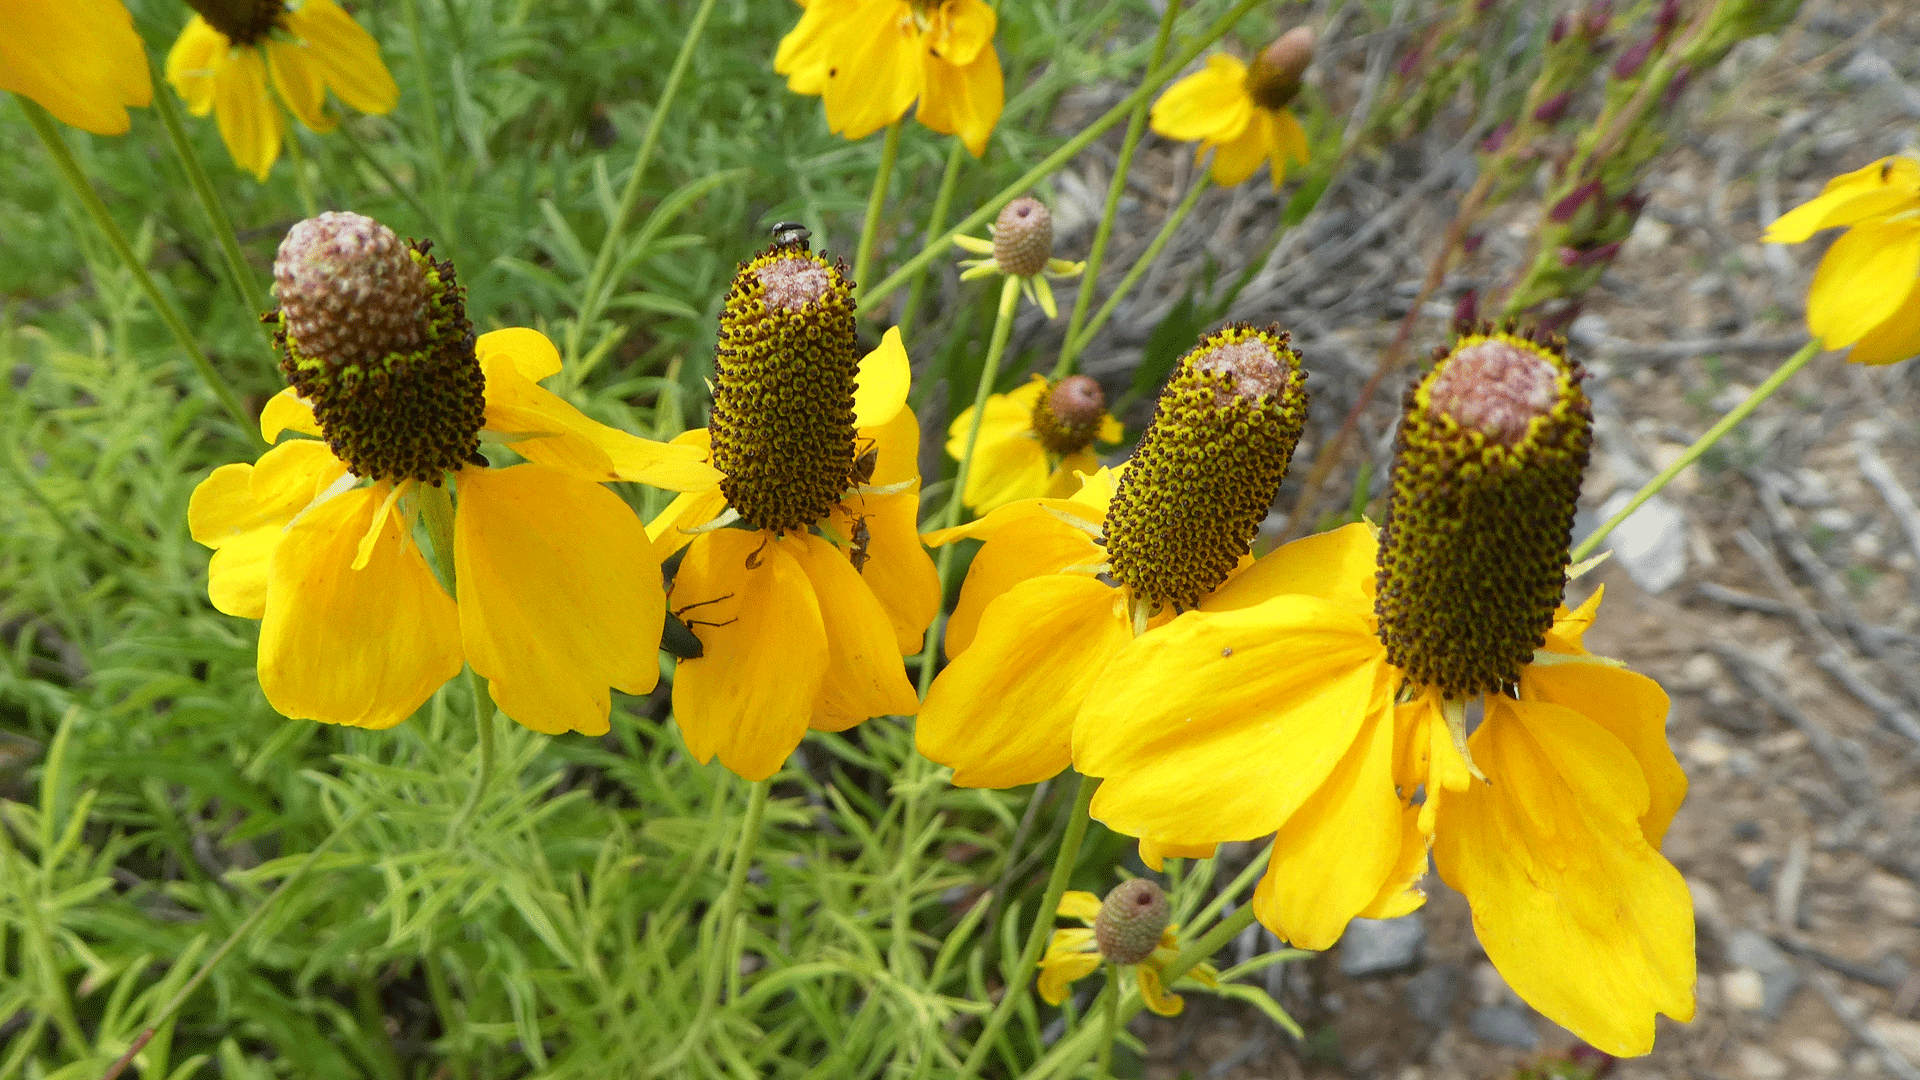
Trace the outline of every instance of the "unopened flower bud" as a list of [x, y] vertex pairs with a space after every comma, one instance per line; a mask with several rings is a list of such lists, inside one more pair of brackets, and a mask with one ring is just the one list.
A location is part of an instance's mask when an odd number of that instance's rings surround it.
[[1549, 36], [1549, 45], [1557, 45], [1566, 38], [1570, 28], [1568, 14], [1560, 13], [1551, 25]]
[[1032, 197], [1022, 197], [1012, 201], [1003, 208], [990, 229], [993, 240], [993, 255], [998, 269], [1008, 276], [1031, 277], [1042, 273], [1051, 257], [1053, 241], [1053, 226], [1050, 213], [1044, 205]]
[[1095, 940], [1103, 957], [1112, 963], [1124, 965], [1142, 963], [1152, 955], [1171, 919], [1171, 905], [1163, 890], [1151, 880], [1136, 878], [1122, 883], [1111, 890], [1104, 900], [1094, 926]]
[[1635, 42], [1623, 51], [1613, 67], [1613, 74], [1615, 78], [1624, 80], [1632, 77], [1638, 73], [1650, 56], [1655, 43], [1652, 37]]
[[1511, 120], [1504, 120], [1493, 131], [1480, 142], [1479, 147], [1482, 152], [1488, 154], [1498, 153], [1511, 133], [1513, 125]]
[[1550, 125], [1556, 123], [1564, 117], [1568, 111], [1572, 101], [1572, 91], [1562, 91], [1537, 107], [1532, 118], [1537, 122]]
[[1578, 186], [1571, 192], [1554, 203], [1549, 209], [1549, 220], [1559, 224], [1565, 224], [1571, 221], [1582, 207], [1601, 196], [1602, 186], [1598, 180], [1592, 180]]
[[1288, 104], [1298, 93], [1303, 75], [1313, 59], [1317, 35], [1311, 27], [1300, 26], [1287, 31], [1261, 52], [1249, 69], [1246, 84], [1249, 95], [1255, 104], [1265, 109], [1278, 110]]
[[1037, 402], [1032, 421], [1036, 436], [1048, 453], [1062, 457], [1085, 450], [1092, 442], [1106, 416], [1104, 392], [1097, 381], [1085, 375], [1073, 375], [1060, 380]]
[[1589, 39], [1599, 39], [1609, 27], [1613, 8], [1612, 0], [1597, 0], [1582, 16], [1582, 33]]

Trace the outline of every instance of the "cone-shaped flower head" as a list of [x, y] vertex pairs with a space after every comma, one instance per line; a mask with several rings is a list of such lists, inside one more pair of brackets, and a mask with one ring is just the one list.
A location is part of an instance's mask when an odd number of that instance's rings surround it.
[[747, 524], [778, 533], [802, 530], [826, 516], [847, 489], [855, 460], [855, 383], [861, 357], [855, 337], [853, 288], [843, 265], [809, 252], [805, 238], [773, 245], [740, 268], [725, 299], [719, 332], [711, 425], [713, 463], [726, 475], [721, 486], [728, 503]]
[[1043, 271], [1051, 257], [1053, 241], [1053, 225], [1050, 213], [1044, 205], [1032, 197], [1022, 197], [1012, 201], [1001, 210], [990, 230], [993, 240], [993, 255], [1001, 273], [1011, 276], [1033, 276]]
[[1161, 936], [1171, 920], [1171, 904], [1162, 889], [1150, 879], [1134, 878], [1120, 884], [1110, 891], [1102, 904], [1094, 925], [1095, 938], [1101, 953], [1108, 961], [1118, 964], [1135, 964], [1145, 961], [1160, 944]]
[[1247, 93], [1256, 106], [1270, 110], [1278, 110], [1285, 107], [1298, 93], [1303, 75], [1314, 57], [1316, 35], [1312, 27], [1300, 26], [1288, 31], [1262, 51], [1251, 66], [1246, 79]]
[[476, 459], [485, 405], [484, 384], [472, 330], [451, 263], [430, 259], [427, 244], [404, 245], [387, 226], [351, 212], [329, 212], [294, 225], [280, 246], [273, 269], [281, 308], [267, 320], [278, 324], [282, 370], [299, 395], [310, 402], [332, 452], [362, 479], [439, 482], [444, 474]]
[[1455, 699], [1512, 688], [1545, 639], [1563, 592], [1570, 530], [1591, 441], [1589, 404], [1579, 385], [1583, 372], [1565, 357], [1563, 342], [1485, 328], [1461, 337], [1406, 394], [1380, 551], [1376, 608], [1389, 660], [1417, 681]]
[[1097, 380], [1083, 375], [1073, 375], [1054, 383], [1036, 403], [1032, 415], [1032, 431], [1047, 453], [1063, 457], [1079, 453], [1089, 447], [1108, 418], [1104, 393]]
[[1113, 577], [1130, 588], [1136, 601], [1156, 609], [1166, 604], [1190, 608], [1228, 577], [1248, 547], [1283, 478], [1306, 419], [1307, 393], [1299, 355], [1288, 346], [1289, 335], [1275, 327], [1262, 329], [1239, 323], [1208, 335], [1182, 359], [1159, 398], [1154, 417], [1117, 487], [1104, 524]]

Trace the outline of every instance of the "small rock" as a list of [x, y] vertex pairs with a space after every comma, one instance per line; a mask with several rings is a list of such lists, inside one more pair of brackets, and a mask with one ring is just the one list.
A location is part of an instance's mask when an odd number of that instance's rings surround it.
[[[1607, 540], [1617, 559], [1639, 587], [1651, 594], [1658, 594], [1680, 581], [1687, 571], [1688, 559], [1685, 517], [1676, 505], [1656, 494], [1618, 526]], [[1599, 511], [1603, 519], [1608, 519], [1625, 507], [1633, 496], [1622, 490], [1609, 498]]]
[[1426, 935], [1424, 923], [1418, 912], [1392, 919], [1382, 920], [1356, 918], [1351, 921], [1341, 939], [1340, 952], [1340, 969], [1349, 979], [1394, 973], [1419, 964]]
[[1736, 967], [1749, 969], [1758, 974], [1763, 984], [1759, 1012], [1768, 1019], [1777, 1019], [1805, 979], [1788, 957], [1766, 937], [1750, 929], [1741, 929], [1731, 934], [1727, 943], [1728, 958]]
[[1493, 1005], [1478, 1008], [1470, 1016], [1469, 1029], [1475, 1037], [1485, 1042], [1527, 1051], [1536, 1050], [1541, 1040], [1531, 1018], [1523, 1007], [1508, 1005]]
[[1840, 1071], [1844, 1065], [1844, 1060], [1838, 1052], [1821, 1040], [1810, 1036], [1800, 1036], [1788, 1040], [1784, 1048], [1788, 1057], [1810, 1074], [1820, 1076], [1831, 1075]]
[[1731, 753], [1731, 749], [1719, 738], [1712, 733], [1706, 733], [1692, 740], [1685, 745], [1684, 752], [1690, 760], [1702, 766], [1711, 767], [1725, 763]]
[[1609, 323], [1605, 317], [1597, 314], [1587, 313], [1575, 318], [1568, 328], [1568, 337], [1573, 343], [1590, 348], [1602, 344], [1609, 335]]
[[1866, 1028], [1890, 1048], [1910, 1062], [1920, 1062], [1920, 1021], [1906, 1020], [1884, 1015], [1878, 1015], [1867, 1018]]
[[1762, 839], [1764, 832], [1764, 825], [1758, 820], [1749, 818], [1739, 820], [1733, 823], [1731, 830], [1734, 839], [1741, 842], [1753, 842]]
[[1721, 976], [1719, 990], [1728, 1006], [1745, 1011], [1757, 1011], [1764, 1005], [1764, 983], [1759, 973], [1747, 968], [1738, 968]]
[[1740, 1074], [1750, 1080], [1782, 1080], [1787, 1076], [1789, 1067], [1785, 1061], [1758, 1046], [1744, 1045], [1737, 1050], [1734, 1056], [1736, 1067]]
[[1424, 1024], [1434, 1027], [1445, 1027], [1457, 993], [1458, 973], [1451, 965], [1441, 965], [1420, 972], [1409, 979], [1404, 989], [1409, 1010]]
[[1913, 885], [1904, 879], [1875, 868], [1870, 872], [1864, 882], [1864, 890], [1870, 902], [1888, 917], [1901, 922], [1912, 922], [1920, 918], [1920, 899]]
[[1673, 689], [1696, 692], [1704, 690], [1722, 673], [1721, 664], [1714, 655], [1706, 653], [1697, 653], [1688, 659], [1682, 666], [1677, 679], [1671, 685]]
[[1813, 522], [1820, 527], [1836, 533], [1850, 532], [1855, 526], [1853, 515], [1840, 507], [1832, 506], [1820, 510], [1812, 515]]

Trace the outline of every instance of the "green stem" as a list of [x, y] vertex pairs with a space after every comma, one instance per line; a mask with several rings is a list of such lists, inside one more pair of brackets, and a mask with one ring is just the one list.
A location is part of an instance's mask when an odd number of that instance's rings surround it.
[[738, 970], [742, 942], [735, 932], [734, 923], [763, 820], [771, 785], [769, 778], [756, 781], [752, 784], [726, 888], [715, 908], [714, 958], [708, 969], [708, 980], [702, 1004], [702, 1015], [709, 1014], [718, 1003], [720, 989], [728, 972]]
[[619, 240], [639, 198], [643, 177], [660, 137], [663, 126], [717, 0], [703, 0], [687, 27], [680, 49], [652, 115], [611, 221], [583, 290], [577, 314], [566, 334], [566, 361], [572, 363], [578, 361], [585, 328], [597, 319], [604, 305]]
[[474, 716], [478, 757], [474, 782], [466, 800], [456, 816], [451, 830], [454, 835], [460, 834], [480, 807], [491, 780], [495, 765], [496, 710], [485, 680], [469, 666], [465, 672], [466, 682], [473, 701]]
[[1210, 175], [1202, 174], [1192, 185], [1188, 193], [1163, 225], [1158, 233], [1077, 338], [1072, 340], [1070, 350], [1064, 352], [1053, 376], [1056, 380], [1070, 373], [1071, 358], [1081, 351], [1112, 315], [1119, 304], [1150, 268], [1197, 203], [1200, 197], [1211, 186]]
[[[963, 141], [957, 135], [952, 140], [945, 168], [926, 230], [926, 235], [930, 238], [939, 234], [945, 225], [957, 184], [958, 171], [966, 153]], [[928, 279], [926, 272], [928, 264], [923, 264], [912, 276], [908, 299], [896, 323], [903, 338], [910, 337], [910, 328], [916, 319]]]
[[452, 224], [450, 186], [438, 121], [436, 100], [432, 89], [425, 35], [417, 0], [403, 0], [403, 7], [413, 53], [413, 70], [420, 117], [425, 130], [430, 165], [433, 172], [438, 213], [433, 216], [432, 223], [438, 234], [436, 241], [443, 250], [450, 250], [455, 237]]
[[[1062, 344], [1062, 350], [1051, 379], [1057, 381], [1072, 373], [1077, 356], [1083, 344], [1078, 338], [1089, 312], [1105, 253], [1117, 215], [1119, 201], [1124, 193], [1131, 163], [1145, 128], [1149, 112], [1149, 102], [1143, 97], [1132, 110], [1099, 223], [1085, 263], [1085, 270]], [[1180, 8], [1178, 0], [1168, 0], [1147, 67], [1151, 71], [1160, 65]]]
[[[941, 514], [939, 528], [952, 528], [958, 524], [964, 504], [963, 496], [970, 476], [987, 400], [991, 393], [1006, 344], [1012, 329], [1019, 292], [1019, 278], [1007, 275], [1004, 279], [988, 350], [976, 390], [971, 423], [953, 487]], [[928, 630], [920, 663], [919, 690], [923, 699], [930, 686], [945, 624], [944, 618], [937, 616]], [[944, 590], [950, 576], [956, 545], [949, 543], [939, 549], [938, 576]]]
[[1103, 989], [1102, 1032], [1095, 1074], [1096, 1080], [1110, 1080], [1113, 1046], [1119, 1028], [1120, 966], [1109, 961], [1106, 965], [1107, 984]]
[[159, 1028], [170, 1021], [212, 971], [276, 904], [281, 897], [291, 891], [338, 841], [373, 807], [368, 803], [355, 810], [276, 887], [241, 923], [155, 1016], [150, 1024], [142, 1030], [122, 1056], [103, 1075], [101, 1080], [115, 1080], [156, 1035]]
[[16, 97], [45, 150], [92, 221], [112, 247], [226, 412], [255, 441], [263, 445], [257, 424], [248, 415], [236, 393], [216, 369], [172, 304], [167, 300], [80, 169], [50, 115], [41, 107], [23, 97]]
[[979, 1072], [999, 1035], [1023, 999], [1045, 942], [1056, 921], [1056, 909], [1069, 881], [1090, 821], [1089, 808], [1098, 783], [1094, 778], [1081, 776], [1067, 831], [1056, 856], [1045, 894], [1015, 969], [1008, 976], [1009, 982], [955, 1080], [972, 1080]]
[[174, 150], [198, 199], [225, 262], [231, 284], [239, 300], [248, 312], [256, 314], [265, 310], [244, 256], [238, 245], [236, 231], [200, 162], [187, 135], [171, 90], [157, 69], [152, 74], [154, 104]]
[[879, 224], [895, 163], [904, 119], [897, 119], [886, 128], [879, 162], [874, 178], [856, 252], [854, 275], [855, 295], [860, 295], [869, 278]]
[[319, 215], [318, 202], [306, 167], [307, 162], [299, 137], [299, 132], [296, 124], [283, 121], [285, 128], [284, 144], [287, 150], [290, 166], [305, 216], [310, 219]]
[[1149, 74], [1140, 85], [1101, 116], [942, 235], [929, 241], [920, 251], [860, 298], [860, 308], [868, 311], [927, 264], [945, 253], [956, 235], [970, 234], [995, 217], [1002, 207], [1054, 172], [1142, 102], [1151, 97], [1262, 0], [1242, 0], [1192, 40], [1166, 64]]
[[1771, 376], [1690, 445], [1676, 460], [1641, 487], [1627, 504], [1575, 547], [1570, 554], [1570, 561], [1577, 562], [1587, 557], [1615, 528], [1753, 412], [1758, 406], [1824, 349], [1821, 340], [1814, 339], [1781, 365]]

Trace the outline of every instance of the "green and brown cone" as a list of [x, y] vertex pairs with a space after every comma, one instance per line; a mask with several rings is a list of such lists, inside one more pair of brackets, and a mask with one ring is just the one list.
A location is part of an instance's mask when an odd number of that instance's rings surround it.
[[1105, 897], [1094, 925], [1095, 940], [1104, 959], [1116, 964], [1125, 965], [1142, 963], [1152, 955], [1171, 919], [1171, 904], [1161, 888], [1149, 879], [1133, 878], [1118, 885]]
[[1155, 414], [1116, 489], [1106, 517], [1105, 534], [1113, 577], [1154, 608], [1169, 604], [1188, 609], [1222, 583], [1249, 549], [1258, 527], [1273, 503], [1308, 413], [1304, 373], [1286, 332], [1238, 323], [1208, 335], [1181, 360], [1157, 402]]
[[1458, 700], [1511, 688], [1544, 639], [1564, 590], [1568, 548], [1577, 498], [1591, 443], [1591, 411], [1580, 385], [1584, 372], [1564, 355], [1564, 342], [1516, 332], [1510, 325], [1500, 332], [1486, 326], [1459, 338], [1405, 394], [1380, 548], [1376, 608], [1388, 659], [1416, 682]]
[[1080, 452], [1092, 444], [1106, 416], [1104, 392], [1097, 381], [1085, 375], [1072, 375], [1058, 381], [1037, 401], [1032, 416], [1032, 425], [1036, 437], [1048, 454], [1063, 457]]
[[740, 267], [726, 296], [719, 331], [710, 427], [714, 465], [725, 474], [720, 484], [731, 508], [752, 527], [780, 532], [803, 530], [826, 516], [845, 491], [854, 465], [855, 431], [854, 395], [859, 358], [855, 333], [853, 292], [844, 265], [811, 253], [803, 237], [777, 243]]
[[328, 212], [295, 224], [281, 243], [273, 266], [280, 309], [264, 315], [282, 351], [281, 367], [289, 382], [311, 405], [332, 452], [361, 478], [391, 481], [410, 479], [438, 484], [447, 472], [480, 462], [478, 433], [484, 422], [484, 378], [475, 354], [475, 339], [451, 263], [430, 258], [428, 243], [403, 244], [388, 227], [356, 213]]

